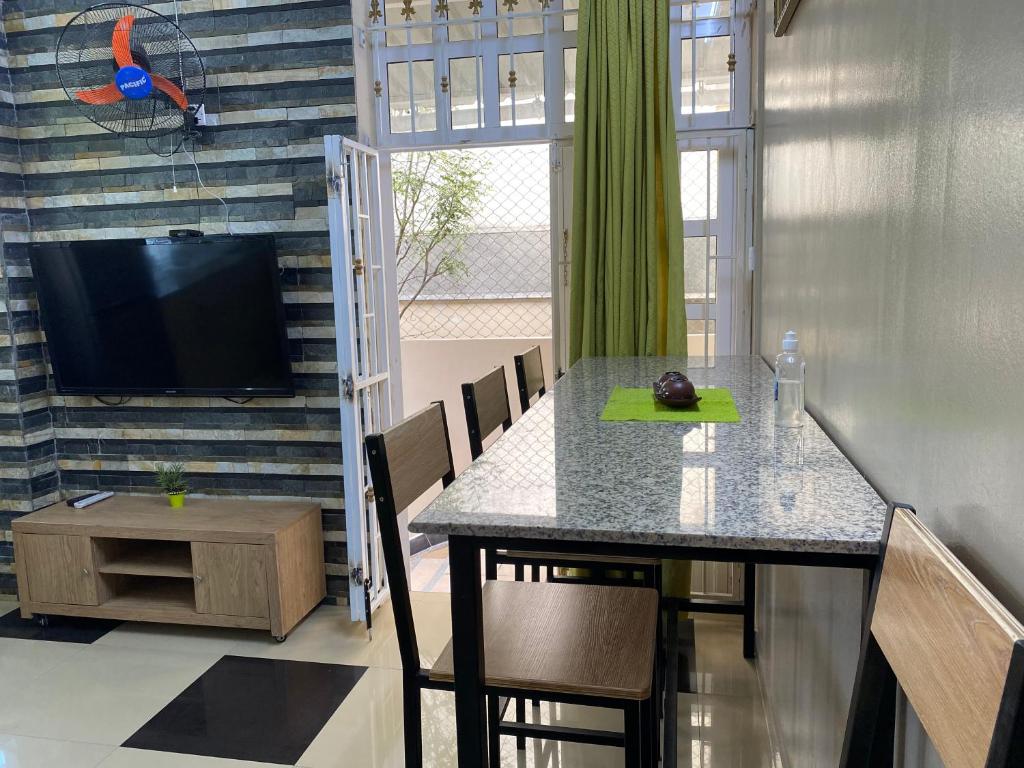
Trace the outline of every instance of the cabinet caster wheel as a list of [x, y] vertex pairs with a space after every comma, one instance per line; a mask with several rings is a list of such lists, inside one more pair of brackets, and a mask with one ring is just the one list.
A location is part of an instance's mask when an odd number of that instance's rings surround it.
[[35, 620], [38, 626], [45, 628], [50, 625], [50, 617], [47, 615], [36, 615]]
[[284, 643], [287, 639], [287, 635], [275, 635], [274, 638], [277, 643]]

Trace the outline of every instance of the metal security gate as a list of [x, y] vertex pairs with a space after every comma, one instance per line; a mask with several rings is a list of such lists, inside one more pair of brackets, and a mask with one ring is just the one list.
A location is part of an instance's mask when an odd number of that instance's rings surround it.
[[349, 602], [352, 621], [366, 621], [369, 628], [373, 611], [389, 595], [373, 501], [372, 486], [363, 443], [364, 435], [386, 429], [401, 416], [398, 367], [397, 304], [393, 259], [384, 258], [384, 206], [381, 193], [380, 158], [374, 149], [338, 136], [326, 136], [325, 143], [334, 315], [336, 334], [346, 529], [346, 543], [349, 573]]

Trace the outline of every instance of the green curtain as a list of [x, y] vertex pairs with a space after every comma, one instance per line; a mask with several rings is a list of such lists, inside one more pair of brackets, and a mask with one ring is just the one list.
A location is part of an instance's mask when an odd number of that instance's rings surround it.
[[570, 363], [587, 356], [686, 354], [686, 332], [683, 276], [683, 235], [668, 46], [669, 34], [668, 3], [664, 0], [582, 0], [579, 11], [575, 114], [572, 278], [570, 320]]
[[[669, 25], [667, 0], [582, 0], [579, 11], [575, 106], [572, 280], [570, 303], [570, 363], [587, 356], [686, 355], [687, 349], [683, 264], [683, 228], [674, 113], [669, 70]], [[662, 573], [666, 594], [689, 596], [690, 561], [665, 561]]]

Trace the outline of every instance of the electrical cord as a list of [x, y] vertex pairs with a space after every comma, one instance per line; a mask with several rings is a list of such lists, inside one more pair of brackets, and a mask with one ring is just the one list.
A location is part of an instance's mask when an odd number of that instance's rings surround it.
[[196, 175], [195, 189], [197, 205], [196, 204], [197, 212], [197, 230], [202, 230], [202, 207], [199, 202], [200, 194], [200, 189], [198, 175]]
[[224, 399], [230, 402], [237, 404], [242, 405], [246, 404], [250, 402], [254, 399], [253, 397], [245, 398], [235, 398], [228, 396], [224, 396], [223, 400]]
[[[196, 172], [196, 178], [198, 183], [207, 194], [219, 201], [224, 206], [225, 214], [225, 224], [227, 233], [230, 235], [234, 234], [231, 228], [230, 211], [230, 206], [225, 200], [211, 191], [202, 180], [200, 170], [193, 151], [191, 151], [182, 143], [182, 149], [192, 162]], [[193, 142], [193, 150], [194, 148], [194, 140]]]
[[94, 395], [94, 398], [102, 404], [112, 407], [124, 405], [131, 401], [132, 397], [130, 396], [121, 396], [117, 402], [111, 402], [98, 395]]
[[152, 144], [153, 138], [146, 138], [146, 144], [151, 153], [163, 158], [171, 158], [180, 150], [184, 147], [185, 142], [189, 137], [189, 133], [185, 131], [177, 145], [168, 153], [163, 153], [154, 148]]

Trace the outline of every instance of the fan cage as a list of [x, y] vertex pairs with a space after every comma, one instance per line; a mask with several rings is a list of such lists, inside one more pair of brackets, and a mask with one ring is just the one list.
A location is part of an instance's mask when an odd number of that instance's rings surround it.
[[147, 98], [136, 100], [126, 98], [112, 104], [88, 104], [77, 99], [77, 93], [111, 84], [118, 69], [113, 55], [112, 38], [115, 26], [122, 17], [129, 14], [135, 17], [129, 40], [135, 64], [166, 78], [182, 89], [191, 105], [201, 106], [205, 97], [206, 79], [202, 59], [193, 43], [172, 20], [143, 6], [125, 3], [106, 3], [87, 8], [69, 21], [58, 40], [56, 62], [61, 85], [76, 108], [91, 121], [112, 132], [129, 137], [152, 138], [185, 131], [186, 115], [170, 97], [154, 88]]

